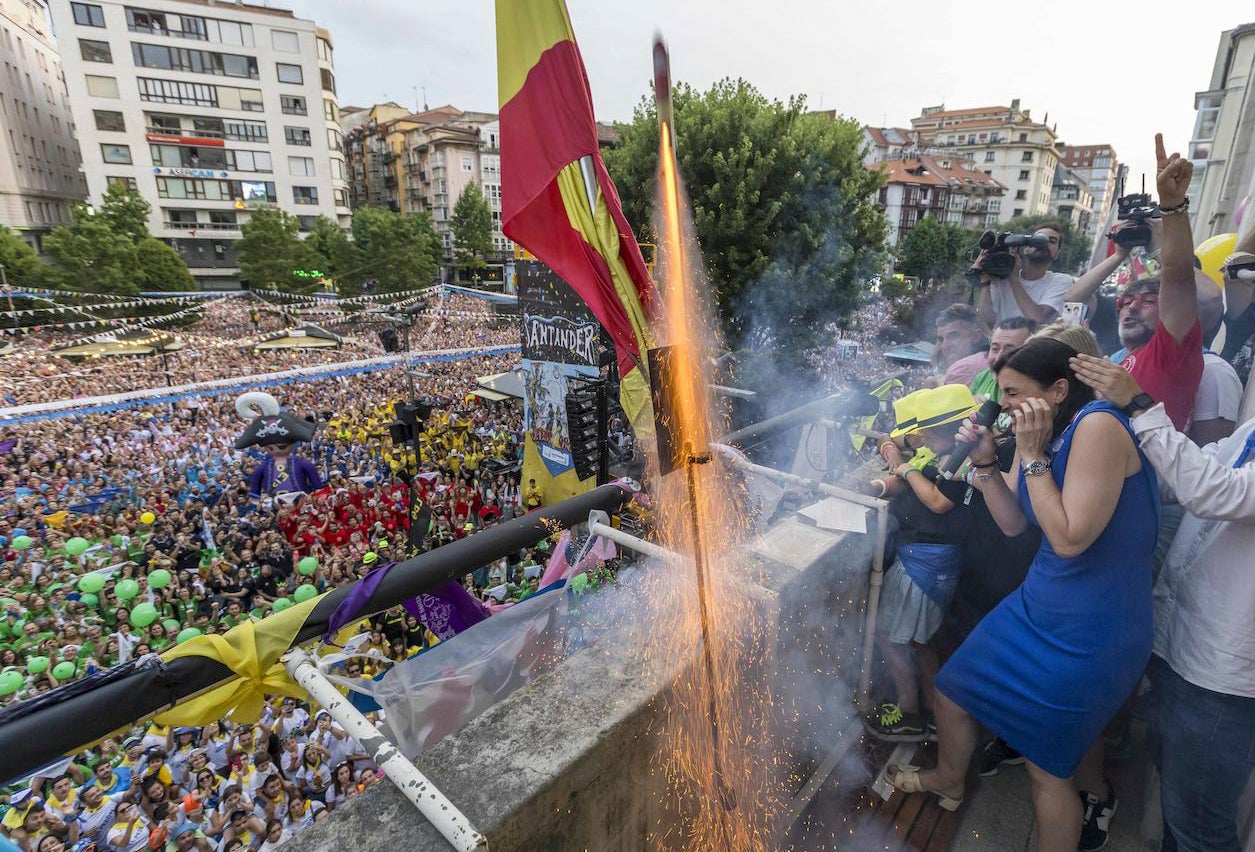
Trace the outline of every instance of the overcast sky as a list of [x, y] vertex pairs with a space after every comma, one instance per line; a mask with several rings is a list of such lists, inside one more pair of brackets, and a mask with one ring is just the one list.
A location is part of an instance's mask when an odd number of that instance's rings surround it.
[[[671, 46], [674, 78], [704, 88], [725, 76], [745, 78], [773, 99], [805, 93], [813, 109], [835, 109], [863, 123], [906, 127], [923, 106], [945, 103], [949, 108], [1006, 105], [1016, 96], [1034, 118], [1056, 124], [1060, 140], [1069, 144], [1110, 143], [1130, 168], [1134, 186], [1144, 170], [1153, 188], [1153, 133], [1162, 129], [1170, 150], [1184, 150], [1194, 125], [1193, 96], [1208, 86], [1221, 31], [1255, 20], [1255, 6], [1246, 0], [1210, 0], [1160, 9], [1115, 1], [1068, 0], [1012, 6], [1003, 2], [812, 0], [635, 0], [567, 0], [601, 120], [626, 120], [650, 83], [652, 34], [661, 30]], [[332, 30], [340, 103], [364, 105], [391, 99], [412, 107], [425, 86], [427, 104], [493, 111], [497, 109], [493, 2], [486, 0], [270, 0]]]

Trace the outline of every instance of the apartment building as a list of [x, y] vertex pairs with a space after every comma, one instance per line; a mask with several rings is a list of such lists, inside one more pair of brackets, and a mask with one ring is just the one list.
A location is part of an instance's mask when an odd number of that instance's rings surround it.
[[153, 206], [149, 229], [180, 252], [199, 284], [210, 289], [240, 286], [234, 246], [254, 208], [274, 204], [296, 215], [305, 230], [322, 214], [346, 226], [350, 212], [347, 178], [335, 88], [332, 38], [327, 31], [289, 11], [227, 0], [146, 0], [142, 2], [50, 0], [90, 197], [97, 202], [111, 183], [133, 187]]
[[1097, 212], [1089, 181], [1077, 171], [1057, 163], [1052, 189], [1051, 213], [1058, 219], [1069, 222], [1072, 228], [1078, 232], [1091, 234], [1103, 222]]
[[87, 187], [80, 170], [81, 161], [60, 59], [43, 4], [34, 0], [0, 0], [0, 36], [4, 65], [0, 83], [0, 223], [13, 230], [38, 252], [43, 238], [54, 226], [69, 223], [72, 206], [87, 199]]
[[924, 108], [919, 117], [910, 120], [921, 147], [937, 150], [954, 150], [975, 161], [979, 168], [1007, 189], [1007, 195], [1000, 208], [998, 221], [1004, 221], [1015, 216], [1044, 214], [1050, 210], [1055, 167], [1059, 159], [1054, 128], [1032, 119], [1028, 110], [1021, 109], [1019, 99], [1014, 99], [1011, 105], [949, 110], [942, 106]]
[[500, 127], [496, 113], [464, 111], [450, 104], [412, 114], [395, 103], [346, 110], [342, 117], [350, 179], [350, 196], [355, 206], [382, 206], [404, 214], [428, 211], [444, 245], [446, 260], [452, 261], [452, 235], [450, 221], [459, 198], [467, 186], [474, 184], [483, 192], [494, 220], [493, 244], [498, 260], [504, 260], [513, 250], [513, 244], [501, 231]]
[[[1195, 168], [1190, 190], [1192, 224], [1197, 241], [1236, 230], [1234, 215], [1242, 199], [1255, 192], [1255, 22], [1222, 32], [1207, 89], [1195, 95], [1196, 118], [1189, 154]], [[1248, 206], [1245, 216], [1255, 215]]]
[[1099, 230], [1108, 217], [1108, 213], [1119, 193], [1119, 177], [1121, 170], [1114, 148], [1107, 144], [1085, 145], [1069, 145], [1059, 144], [1058, 149], [1061, 165], [1075, 172], [1085, 183], [1092, 200], [1090, 222], [1085, 231], [1091, 238], [1096, 238]]

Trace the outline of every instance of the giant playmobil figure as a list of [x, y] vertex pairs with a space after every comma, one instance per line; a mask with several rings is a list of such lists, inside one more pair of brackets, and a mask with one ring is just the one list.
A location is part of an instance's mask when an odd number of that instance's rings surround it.
[[252, 446], [262, 446], [268, 453], [267, 458], [257, 465], [250, 478], [249, 495], [254, 498], [313, 492], [324, 486], [315, 467], [310, 461], [293, 454], [295, 442], [311, 440], [316, 430], [316, 424], [281, 411], [278, 403], [273, 396], [260, 392], [248, 392], [236, 399], [236, 412], [250, 421], [248, 428], [234, 443], [235, 449], [245, 449]]

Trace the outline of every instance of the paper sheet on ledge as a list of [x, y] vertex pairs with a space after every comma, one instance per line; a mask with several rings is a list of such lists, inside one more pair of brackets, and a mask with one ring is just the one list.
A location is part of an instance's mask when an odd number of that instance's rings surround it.
[[814, 521], [818, 527], [828, 530], [839, 530], [862, 534], [867, 533], [867, 508], [835, 497], [828, 497], [799, 511], [799, 514]]

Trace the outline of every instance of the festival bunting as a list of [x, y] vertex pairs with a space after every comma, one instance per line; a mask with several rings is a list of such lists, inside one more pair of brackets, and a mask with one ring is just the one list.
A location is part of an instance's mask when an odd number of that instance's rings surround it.
[[503, 231], [566, 281], [584, 300], [615, 343], [621, 379], [621, 403], [639, 434], [652, 433], [652, 415], [644, 362], [657, 295], [632, 230], [623, 213], [617, 192], [600, 155], [592, 98], [564, 0], [496, 0], [501, 139]]

